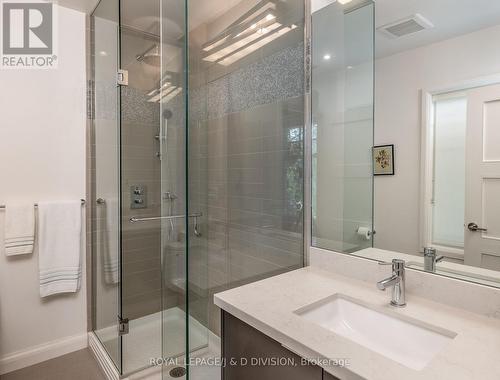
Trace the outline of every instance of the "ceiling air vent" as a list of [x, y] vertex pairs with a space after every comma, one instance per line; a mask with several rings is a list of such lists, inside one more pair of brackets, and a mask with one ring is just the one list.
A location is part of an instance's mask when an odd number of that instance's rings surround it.
[[419, 14], [414, 15], [395, 22], [384, 25], [378, 28], [377, 29], [384, 34], [392, 38], [399, 38], [408, 35], [416, 33], [426, 29], [433, 28], [434, 26], [432, 23]]

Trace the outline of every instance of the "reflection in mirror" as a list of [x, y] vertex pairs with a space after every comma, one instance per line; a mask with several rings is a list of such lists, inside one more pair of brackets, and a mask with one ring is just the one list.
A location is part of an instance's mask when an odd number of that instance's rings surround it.
[[316, 7], [312, 17], [313, 33], [312, 110], [313, 123], [312, 165], [314, 178], [312, 195], [313, 221], [313, 244], [340, 252], [352, 252], [371, 246], [372, 212], [371, 148], [373, 141], [373, 4], [366, 2], [353, 9], [336, 2], [322, 7]]
[[[480, 0], [474, 3], [464, 0], [442, 0], [438, 5], [432, 0], [403, 3], [397, 0], [381, 0], [374, 3], [368, 2], [342, 5], [333, 1], [313, 1], [313, 11], [313, 89], [312, 93], [313, 141], [313, 246], [385, 261], [397, 257], [406, 260], [408, 267], [494, 286], [500, 287], [500, 49], [500, 2], [492, 0]], [[394, 145], [392, 175], [372, 175], [378, 169], [372, 146]], [[374, 23], [370, 22], [370, 12], [374, 12]], [[373, 62], [375, 68], [372, 74], [368, 69]], [[325, 22], [327, 11], [331, 23]], [[370, 107], [375, 117], [370, 119]]]

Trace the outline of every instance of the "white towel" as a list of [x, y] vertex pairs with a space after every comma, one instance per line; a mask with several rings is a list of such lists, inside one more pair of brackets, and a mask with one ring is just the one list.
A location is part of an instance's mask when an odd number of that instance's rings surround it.
[[35, 231], [35, 223], [34, 206], [31, 202], [30, 204], [7, 204], [5, 211], [5, 254], [8, 256], [31, 254], [33, 251]]
[[54, 202], [39, 202], [38, 209], [39, 232], [38, 237], [39, 261], [40, 295], [44, 297], [60, 293], [76, 292], [80, 289], [81, 275], [81, 247], [82, 211], [81, 200], [76, 201]]
[[105, 203], [98, 206], [99, 213], [98, 236], [101, 248], [100, 250], [102, 258], [104, 277], [105, 283], [111, 285], [119, 283], [119, 227], [119, 204], [118, 199], [112, 198], [107, 198]]

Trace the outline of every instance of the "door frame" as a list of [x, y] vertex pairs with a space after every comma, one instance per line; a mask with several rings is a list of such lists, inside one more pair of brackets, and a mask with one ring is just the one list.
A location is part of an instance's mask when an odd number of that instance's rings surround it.
[[437, 249], [439, 255], [460, 260], [464, 260], [464, 249], [455, 248], [451, 247], [432, 244], [432, 215], [433, 183], [432, 185], [434, 162], [434, 105], [433, 98], [434, 96], [448, 93], [466, 91], [474, 88], [483, 87], [496, 84], [500, 84], [500, 74], [495, 75], [484, 76], [434, 88], [425, 88], [421, 89], [421, 114], [420, 167], [420, 194], [419, 223], [420, 249], [422, 254], [424, 247], [432, 246]]

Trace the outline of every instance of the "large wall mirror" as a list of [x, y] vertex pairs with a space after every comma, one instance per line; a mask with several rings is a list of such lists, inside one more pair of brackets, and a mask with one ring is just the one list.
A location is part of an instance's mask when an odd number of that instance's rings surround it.
[[384, 261], [401, 256], [410, 267], [500, 288], [500, 1], [494, 0], [347, 1], [312, 0], [312, 44], [313, 58], [311, 103], [312, 117], [312, 246]]

